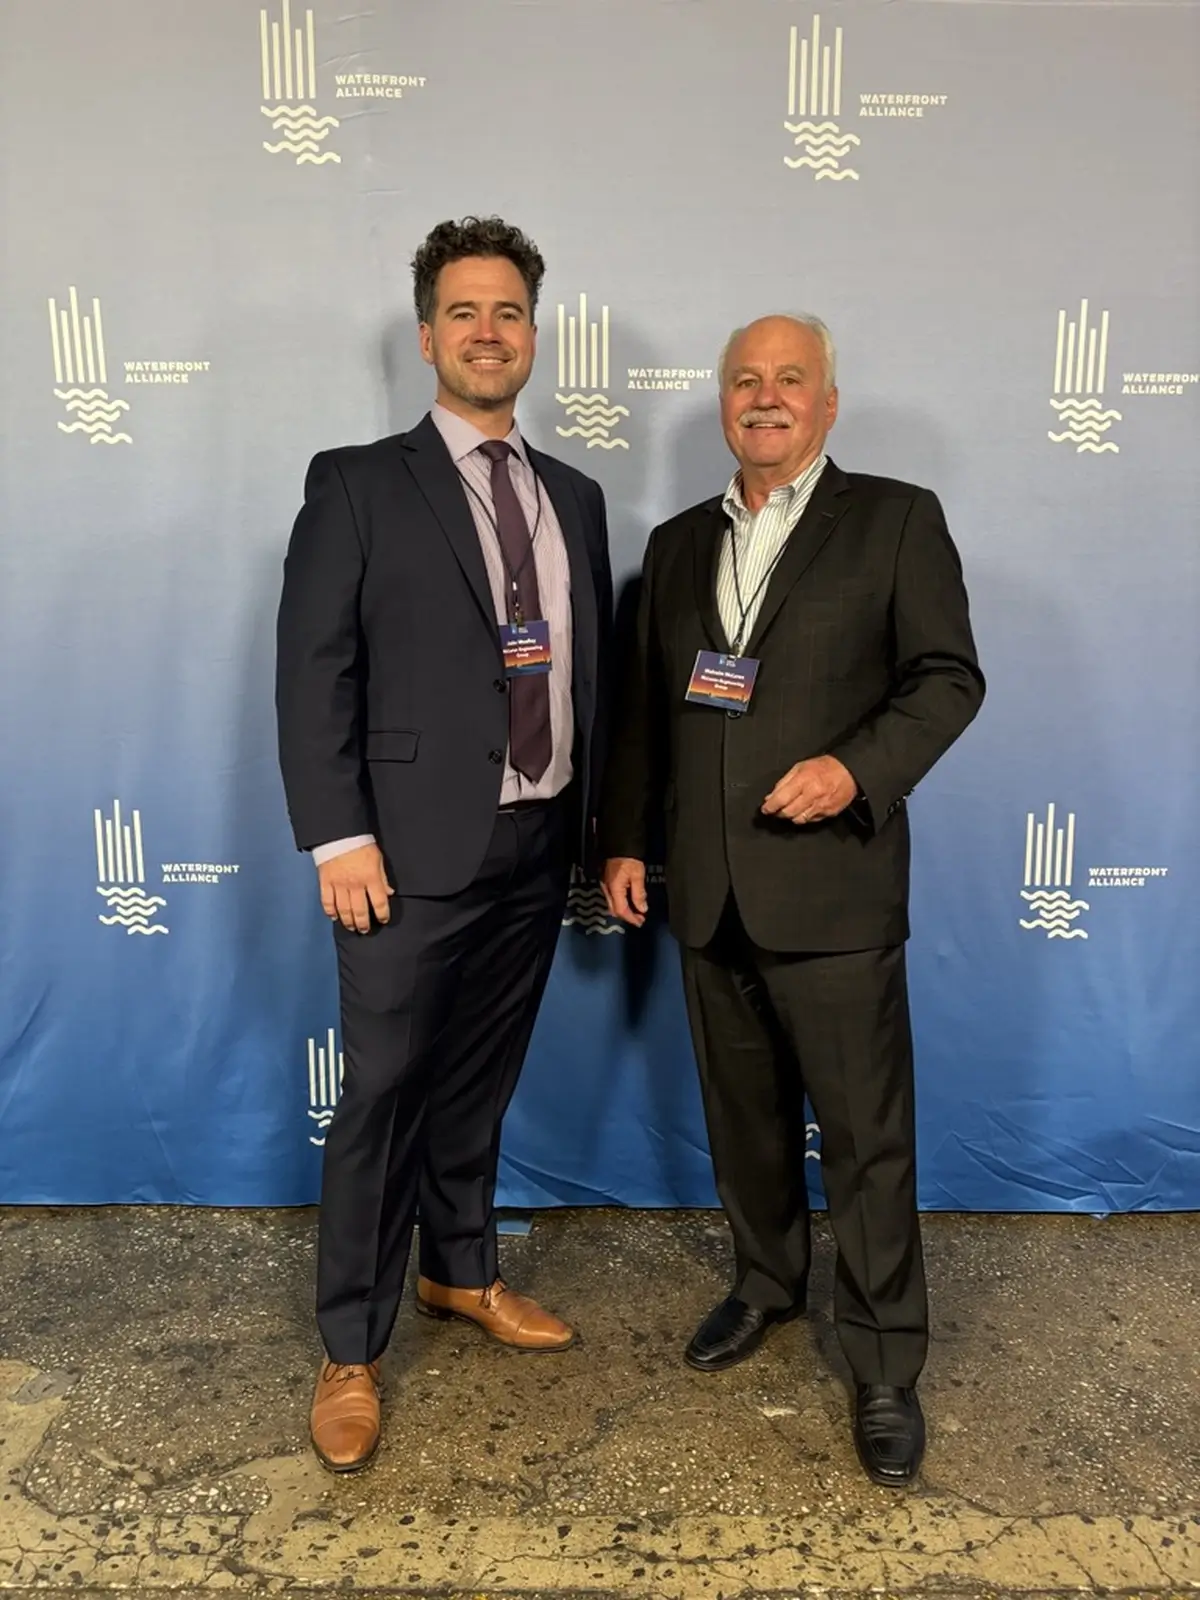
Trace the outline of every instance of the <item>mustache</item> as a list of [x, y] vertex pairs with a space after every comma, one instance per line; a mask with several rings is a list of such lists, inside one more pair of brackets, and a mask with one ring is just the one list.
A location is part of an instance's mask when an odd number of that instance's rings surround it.
[[757, 424], [775, 424], [790, 425], [790, 417], [786, 410], [778, 409], [763, 409], [753, 408], [742, 414], [739, 420], [742, 426], [749, 426]]

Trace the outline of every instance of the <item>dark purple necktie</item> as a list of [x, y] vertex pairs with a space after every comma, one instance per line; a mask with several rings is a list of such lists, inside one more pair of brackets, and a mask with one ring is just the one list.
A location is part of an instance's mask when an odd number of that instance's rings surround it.
[[[506, 583], [509, 599], [508, 620], [525, 622], [543, 619], [535, 561], [528, 525], [513, 484], [509, 464], [514, 449], [506, 442], [491, 440], [477, 447], [490, 460], [491, 484], [497, 531], [506, 569]], [[549, 684], [547, 673], [513, 677], [509, 681], [509, 738], [511, 766], [535, 784], [549, 767], [552, 753]]]

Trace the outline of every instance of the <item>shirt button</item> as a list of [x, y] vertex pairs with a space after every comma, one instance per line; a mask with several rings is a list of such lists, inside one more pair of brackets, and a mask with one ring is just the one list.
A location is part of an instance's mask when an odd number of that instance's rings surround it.
[[503, 693], [507, 692], [507, 684], [505, 680], [498, 678], [494, 680], [493, 686], [496, 692]]
[[494, 749], [489, 752], [488, 760], [494, 764], [500, 764], [503, 759], [503, 752], [497, 749]]

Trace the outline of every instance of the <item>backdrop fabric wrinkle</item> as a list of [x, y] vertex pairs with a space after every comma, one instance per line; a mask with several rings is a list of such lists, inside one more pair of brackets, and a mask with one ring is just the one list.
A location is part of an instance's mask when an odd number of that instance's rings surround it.
[[[284, 548], [313, 453], [412, 426], [433, 394], [417, 348], [408, 265], [419, 239], [443, 217], [498, 212], [528, 231], [547, 256], [537, 366], [517, 415], [530, 440], [597, 477], [608, 496], [615, 572], [625, 587], [655, 522], [723, 488], [731, 469], [716, 417], [715, 357], [731, 328], [771, 309], [811, 309], [828, 320], [840, 347], [842, 410], [829, 450], [842, 468], [896, 476], [937, 490], [964, 558], [989, 696], [980, 719], [915, 794], [912, 989], [917, 1040], [922, 1204], [932, 1208], [1101, 1212], [1200, 1207], [1200, 969], [1198, 408], [1200, 404], [1200, 15], [1196, 4], [806, 4], [796, 0], [394, 0], [345, 16], [331, 0], [126, 0], [119, 13], [60, 0], [9, 0], [0, 13], [0, 148], [4, 149], [0, 390], [0, 714], [6, 761], [0, 793], [0, 1202], [309, 1204], [341, 1082], [334, 957], [310, 862], [292, 849], [274, 755], [273, 628]], [[596, 887], [577, 883], [532, 1054], [505, 1130], [501, 1200], [509, 1206], [715, 1204], [704, 1125], [660, 886], [650, 929], [627, 935], [608, 920]]]

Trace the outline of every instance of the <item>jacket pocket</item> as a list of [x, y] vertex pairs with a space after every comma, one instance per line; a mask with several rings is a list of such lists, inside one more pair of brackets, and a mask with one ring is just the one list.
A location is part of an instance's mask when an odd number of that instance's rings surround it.
[[372, 729], [367, 731], [365, 753], [367, 761], [383, 761], [412, 762], [416, 757], [420, 734], [414, 730], [400, 730]]

